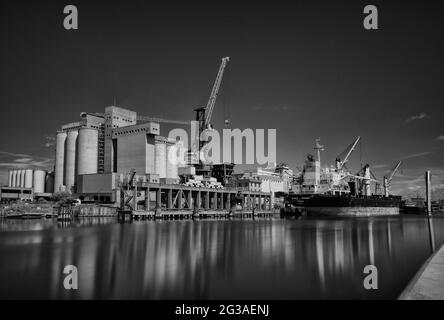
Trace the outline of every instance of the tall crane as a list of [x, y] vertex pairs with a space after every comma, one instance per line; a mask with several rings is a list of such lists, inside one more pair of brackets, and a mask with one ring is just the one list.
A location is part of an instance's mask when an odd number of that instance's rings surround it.
[[[358, 136], [353, 143], [346, 148], [346, 150], [336, 157], [336, 168], [338, 171], [342, 170], [344, 166], [347, 162], [350, 156], [354, 150], [358, 142], [359, 142], [361, 138], [362, 137]], [[341, 159], [344, 154], [346, 155]]]
[[196, 113], [196, 119], [199, 123], [199, 134], [206, 129], [211, 129], [211, 118], [214, 108], [219, 90], [224, 72], [226, 66], [229, 61], [229, 57], [224, 57], [221, 62], [217, 76], [215, 81], [208, 101], [206, 106], [195, 109]]
[[398, 170], [402, 163], [402, 161], [398, 161], [398, 162], [391, 172], [388, 176], [384, 176], [383, 184], [384, 190], [384, 194], [387, 198], [389, 195], [389, 190], [390, 184], [394, 176]]

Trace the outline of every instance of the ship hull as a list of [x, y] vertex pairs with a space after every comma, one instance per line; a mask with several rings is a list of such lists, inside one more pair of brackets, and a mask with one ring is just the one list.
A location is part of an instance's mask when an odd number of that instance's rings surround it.
[[358, 217], [381, 216], [386, 216], [399, 215], [400, 211], [400, 197], [385, 197], [375, 196], [365, 197], [343, 196], [316, 195], [304, 201], [304, 206], [308, 216], [345, 216]]

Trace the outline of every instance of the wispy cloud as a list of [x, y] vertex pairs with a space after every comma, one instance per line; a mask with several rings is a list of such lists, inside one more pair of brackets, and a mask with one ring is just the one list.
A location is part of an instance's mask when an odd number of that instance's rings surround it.
[[444, 135], [441, 135], [437, 137], [436, 138], [435, 140], [439, 141], [443, 141], [444, 139]]
[[418, 194], [421, 196], [425, 196], [425, 178], [424, 173], [426, 169], [430, 169], [432, 174], [432, 199], [444, 199], [444, 168], [435, 167], [433, 168], [423, 168], [407, 169], [407, 174], [397, 174], [393, 179], [391, 183], [391, 188], [390, 190], [392, 194], [397, 194], [402, 195], [408, 197], [415, 196]]
[[408, 155], [405, 156], [400, 159], [403, 160], [419, 157], [424, 156], [431, 154], [431, 152], [430, 151], [426, 151], [424, 152], [416, 153]]
[[409, 123], [413, 121], [426, 119], [431, 117], [428, 117], [430, 116], [424, 113], [419, 113], [421, 114], [411, 116], [406, 119], [405, 118], [405, 123]]
[[0, 151], [0, 167], [20, 168], [33, 167], [37, 167], [46, 168], [51, 166], [54, 159], [46, 157], [29, 155], [30, 154], [13, 153], [5, 151]]
[[7, 172], [9, 168], [20, 169], [29, 168], [50, 169], [53, 165], [54, 159], [42, 156], [36, 156], [28, 154], [16, 153], [9, 152], [5, 151], [0, 151], [0, 184], [7, 182], [7, 178], [8, 174]]

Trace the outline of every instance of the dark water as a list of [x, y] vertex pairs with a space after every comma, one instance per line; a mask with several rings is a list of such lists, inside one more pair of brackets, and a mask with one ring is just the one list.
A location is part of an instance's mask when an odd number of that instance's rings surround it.
[[[120, 224], [110, 220], [85, 220], [63, 225], [51, 220], [27, 221], [0, 221], [0, 298], [39, 298], [44, 299], [73, 298], [88, 299], [99, 298], [112, 299], [116, 298], [241, 299], [307, 299], [314, 298], [393, 299], [397, 297], [431, 253], [427, 218], [413, 217], [306, 220], [283, 219], [178, 221], [139, 222]], [[63, 286], [63, 267], [70, 264], [78, 266], [79, 290], [66, 291]], [[378, 268], [378, 290], [365, 290], [363, 286], [363, 268], [371, 263]], [[437, 249], [444, 241], [444, 218], [434, 218], [433, 224]]]

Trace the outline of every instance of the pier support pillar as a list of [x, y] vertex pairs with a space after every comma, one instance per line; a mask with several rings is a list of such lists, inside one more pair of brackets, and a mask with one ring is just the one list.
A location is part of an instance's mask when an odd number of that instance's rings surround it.
[[145, 192], [145, 211], [147, 211], [148, 212], [150, 208], [150, 190], [148, 186]]
[[229, 191], [227, 194], [226, 207], [226, 208], [229, 212], [231, 209], [231, 194]]
[[432, 211], [431, 204], [431, 173], [428, 169], [425, 174], [426, 190], [426, 197], [427, 211], [428, 215], [431, 215]]
[[195, 208], [200, 209], [201, 207], [201, 191], [199, 191], [201, 190], [197, 191], [196, 199]]
[[217, 210], [217, 192], [214, 192], [213, 195], [213, 205], [212, 203], [213, 208], [211, 209]]
[[173, 194], [172, 196], [173, 191], [172, 189], [168, 189], [168, 198], [167, 202], [168, 201], [167, 205], [168, 209], [172, 209], [173, 207]]
[[205, 196], [205, 208], [207, 211], [210, 207], [210, 192], [208, 191], [206, 191]]
[[137, 210], [137, 197], [138, 191], [137, 193], [137, 188], [136, 186], [133, 190], [133, 197], [132, 202], [133, 210]]
[[192, 190], [189, 190], [188, 193], [187, 201], [188, 203], [188, 209], [192, 209], [193, 208], [192, 199]]
[[160, 211], [162, 206], [161, 205], [161, 188], [159, 187], [156, 191], [156, 207], [158, 211]]

